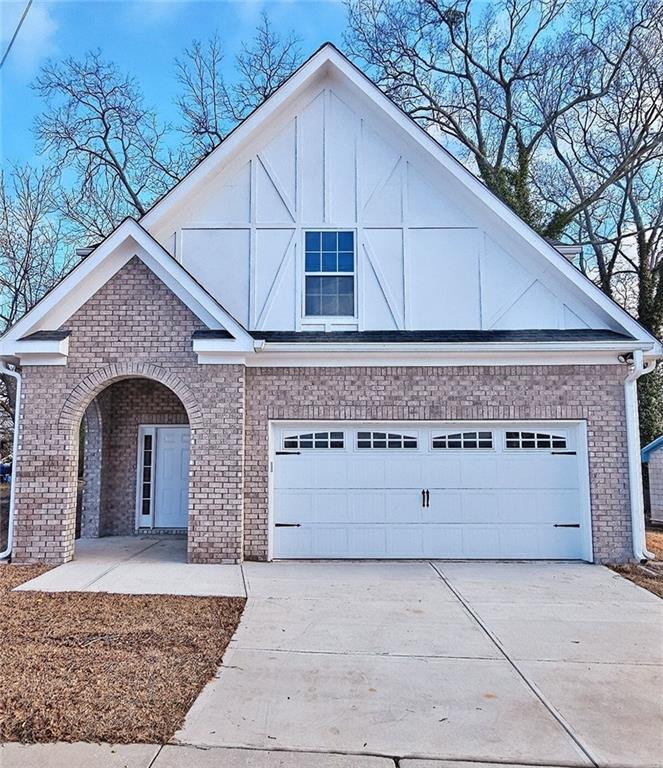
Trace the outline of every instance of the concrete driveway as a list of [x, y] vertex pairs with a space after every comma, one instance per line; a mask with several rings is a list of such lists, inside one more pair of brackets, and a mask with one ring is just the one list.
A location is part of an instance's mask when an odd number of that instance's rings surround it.
[[257, 757], [259, 750], [328, 753], [351, 756], [370, 755], [400, 760], [400, 768], [428, 768], [427, 760], [454, 760], [553, 766], [613, 766], [617, 768], [663, 766], [663, 602], [606, 569], [582, 564], [522, 563], [306, 563], [244, 564], [249, 603], [217, 677], [202, 692], [175, 738], [180, 744], [201, 747], [240, 747]]

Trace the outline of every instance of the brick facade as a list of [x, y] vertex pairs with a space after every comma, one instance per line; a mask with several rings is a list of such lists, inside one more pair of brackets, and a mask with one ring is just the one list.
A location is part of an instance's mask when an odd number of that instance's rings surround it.
[[202, 324], [139, 259], [134, 258], [62, 326], [71, 331], [67, 366], [24, 366], [23, 371], [22, 415], [16, 483], [15, 560], [60, 563], [73, 557], [75, 521], [79, 426], [85, 410], [95, 397], [113, 382], [136, 377], [147, 378], [163, 384], [179, 398], [186, 412], [191, 429], [191, 448], [188, 549], [191, 562], [229, 562], [241, 558], [243, 504], [241, 491], [243, 483], [242, 470], [244, 408], [244, 372], [241, 366], [200, 366], [193, 351], [191, 336]]
[[264, 560], [267, 550], [267, 510], [268, 425], [269, 419], [292, 420], [380, 420], [582, 419], [587, 421], [593, 525], [594, 557], [599, 562], [628, 560], [631, 556], [630, 517], [623, 384], [625, 373], [620, 366], [542, 366], [438, 368], [408, 367], [380, 368], [247, 368], [246, 458], [245, 463], [245, 557]]
[[108, 511], [106, 528], [101, 514], [100, 532], [130, 531], [134, 506], [136, 429], [143, 420], [158, 423], [158, 418], [187, 420], [192, 428], [189, 506], [189, 559], [193, 562], [219, 562], [267, 557], [268, 429], [269, 419], [397, 420], [580, 419], [587, 420], [595, 559], [601, 562], [630, 559], [630, 524], [623, 385], [624, 372], [621, 366], [400, 368], [248, 368], [238, 365], [198, 365], [190, 337], [203, 324], [137, 259], [131, 261], [64, 324], [71, 332], [67, 366], [23, 368], [23, 394], [14, 555], [20, 561], [64, 562], [73, 555], [79, 422], [89, 405], [101, 391], [101, 420], [110, 418], [111, 429], [103, 432], [100, 452], [109, 459], [110, 474], [104, 472], [100, 492], [100, 509]]

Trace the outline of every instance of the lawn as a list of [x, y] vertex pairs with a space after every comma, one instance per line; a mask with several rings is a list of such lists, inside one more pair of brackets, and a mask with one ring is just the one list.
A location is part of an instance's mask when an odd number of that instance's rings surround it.
[[643, 566], [637, 565], [631, 565], [617, 566], [613, 568], [616, 572], [662, 598], [663, 598], [663, 530], [649, 530], [646, 535], [647, 547], [650, 552], [655, 555], [657, 559]]
[[242, 598], [155, 596], [132, 596], [92, 593], [10, 592], [13, 587], [48, 570], [42, 566], [0, 565], [0, 643], [2, 662], [2, 685], [0, 693], [0, 741], [47, 742], [52, 741], [165, 742], [173, 736], [200, 690], [215, 672], [240, 619], [246, 601]]

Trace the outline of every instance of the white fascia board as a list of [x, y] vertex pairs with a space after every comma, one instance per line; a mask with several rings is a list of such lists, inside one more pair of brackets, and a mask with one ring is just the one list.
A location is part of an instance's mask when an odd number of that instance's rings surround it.
[[19, 340], [13, 344], [11, 358], [16, 359], [21, 366], [28, 365], [66, 365], [68, 357], [69, 338], [68, 337], [58, 340], [47, 340], [31, 339]]
[[252, 352], [237, 353], [239, 348], [231, 349], [229, 345], [222, 348], [212, 340], [203, 347], [194, 345], [200, 364], [220, 364], [241, 363], [249, 367], [337, 367], [416, 366], [445, 367], [458, 366], [575, 365], [623, 365], [623, 355], [645, 346], [638, 342], [591, 342], [582, 345], [556, 342], [535, 344], [467, 344], [462, 346], [450, 344], [323, 344], [286, 344], [266, 343]]
[[193, 350], [197, 355], [198, 362], [201, 364], [224, 364], [245, 363], [246, 355], [252, 353], [253, 349], [253, 339], [246, 333], [246, 338], [224, 339], [224, 340], [201, 338], [193, 338]]
[[470, 171], [404, 112], [382, 93], [376, 85], [333, 46], [325, 45], [315, 54], [263, 104], [259, 107], [224, 141], [148, 212], [140, 220], [140, 224], [151, 229], [198, 185], [202, 183], [232, 156], [235, 151], [295, 93], [306, 85], [313, 76], [324, 74], [324, 67], [332, 67], [351, 82], [359, 91], [385, 113], [407, 134], [461, 183], [518, 236], [545, 258], [556, 272], [564, 275], [579, 290], [586, 295], [622, 328], [635, 338], [655, 343], [657, 355], [663, 355], [663, 348], [655, 338], [571, 264], [554, 246], [537, 233], [493, 193]]

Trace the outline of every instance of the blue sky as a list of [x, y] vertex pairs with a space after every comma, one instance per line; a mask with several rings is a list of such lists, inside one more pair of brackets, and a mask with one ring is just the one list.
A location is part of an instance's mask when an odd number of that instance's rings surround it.
[[[285, 34], [294, 29], [302, 41], [301, 50], [305, 56], [311, 53], [326, 39], [341, 45], [346, 13], [341, 0], [276, 0], [269, 2], [253, 0], [55, 0], [48, 2], [34, 0], [0, 75], [0, 158], [4, 166], [9, 162], [39, 162], [31, 130], [34, 119], [41, 111], [40, 99], [30, 87], [42, 64], [50, 58], [57, 59], [99, 48], [105, 57], [136, 77], [145, 93], [146, 103], [153, 105], [164, 120], [175, 121], [178, 114], [173, 102], [177, 90], [173, 61], [193, 39], [206, 40], [216, 29], [224, 42], [228, 72], [233, 69], [233, 56], [243, 42], [251, 38], [263, 10], [267, 12], [275, 29]], [[0, 46], [4, 52], [25, 5], [25, 0], [0, 0]]]

